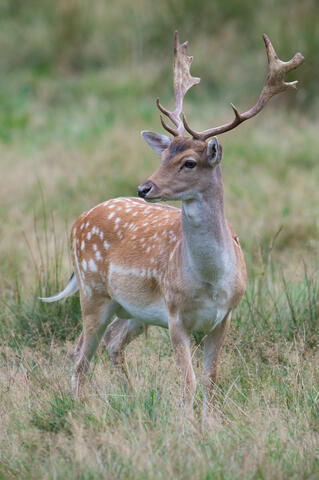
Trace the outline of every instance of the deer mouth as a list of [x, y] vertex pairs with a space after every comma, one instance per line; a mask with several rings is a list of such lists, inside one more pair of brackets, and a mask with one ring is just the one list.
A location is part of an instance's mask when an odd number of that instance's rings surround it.
[[162, 201], [162, 198], [160, 197], [145, 197], [144, 200], [149, 203], [157, 203]]
[[156, 194], [159, 189], [157, 187], [152, 181], [148, 180], [147, 181], [141, 184], [138, 188], [138, 196], [142, 198], [146, 201], [155, 203], [160, 201], [162, 197]]

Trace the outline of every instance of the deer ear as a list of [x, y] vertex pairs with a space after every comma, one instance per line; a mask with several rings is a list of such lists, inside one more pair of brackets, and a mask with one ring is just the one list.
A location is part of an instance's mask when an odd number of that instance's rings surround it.
[[156, 153], [161, 154], [167, 148], [168, 148], [171, 142], [170, 138], [164, 135], [159, 134], [148, 131], [142, 131], [141, 134], [142, 137], [148, 144]]
[[217, 137], [214, 137], [208, 141], [207, 152], [208, 162], [211, 167], [214, 167], [220, 163], [222, 158], [222, 146], [218, 144], [218, 142]]

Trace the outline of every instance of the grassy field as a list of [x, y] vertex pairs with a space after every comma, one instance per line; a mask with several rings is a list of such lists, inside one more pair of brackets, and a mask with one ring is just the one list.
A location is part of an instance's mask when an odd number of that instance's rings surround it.
[[[194, 422], [183, 416], [177, 371], [174, 365], [168, 332], [152, 327], [148, 340], [140, 336], [127, 350], [128, 363], [135, 389], [130, 390], [120, 382], [102, 347], [92, 367], [84, 401], [75, 403], [70, 394], [72, 363], [70, 356], [81, 328], [78, 296], [50, 306], [38, 303], [37, 295], [55, 293], [65, 284], [72, 270], [67, 242], [70, 228], [80, 213], [100, 202], [116, 196], [136, 195], [137, 185], [151, 174], [159, 162], [138, 134], [143, 129], [161, 130], [155, 99], [159, 95], [164, 105], [172, 105], [171, 83], [167, 76], [166, 58], [156, 65], [144, 43], [133, 48], [138, 54], [134, 61], [124, 55], [121, 66], [113, 59], [123, 51], [116, 49], [108, 66], [100, 66], [102, 48], [95, 38], [82, 53], [82, 63], [92, 58], [101, 68], [89, 67], [79, 73], [71, 47], [60, 57], [51, 45], [42, 53], [42, 24], [32, 17], [34, 36], [29, 40], [28, 29], [20, 31], [23, 41], [14, 65], [1, 63], [0, 94], [0, 414], [0, 479], [232, 479], [319, 479], [319, 378], [317, 366], [319, 359], [319, 236], [318, 101], [315, 95], [308, 99], [311, 83], [305, 95], [303, 89], [275, 99], [258, 118], [219, 138], [224, 147], [223, 170], [227, 216], [240, 238], [248, 269], [248, 291], [235, 313], [222, 356], [220, 375], [215, 395], [215, 417], [202, 429], [200, 381], [196, 394]], [[205, 63], [205, 39], [202, 35], [190, 52], [202, 51], [193, 75], [201, 75], [203, 84], [190, 94], [184, 106], [193, 128], [203, 129], [229, 119], [232, 113], [228, 105], [231, 100], [242, 110], [254, 103], [263, 80], [265, 58], [257, 55], [256, 74], [241, 76], [239, 71], [252, 65], [248, 55], [241, 61], [226, 53], [218, 59], [218, 72]], [[135, 18], [134, 29], [149, 23], [148, 35], [155, 47], [160, 27], [150, 33], [152, 24], [148, 16]], [[217, 37], [215, 45], [226, 45], [230, 50], [235, 41], [225, 26], [222, 37]], [[201, 373], [201, 346], [193, 344], [194, 363], [198, 381]], [[313, 26], [296, 6], [290, 11], [291, 21], [299, 16], [306, 26]], [[55, 67], [48, 71], [34, 51], [48, 56]], [[155, 7], [163, 25], [170, 29], [165, 7]], [[284, 46], [290, 57], [300, 46], [290, 49], [288, 21]], [[270, 22], [270, 9], [266, 18], [258, 17], [258, 27]], [[1, 29], [0, 45], [6, 45], [6, 30]], [[60, 15], [71, 15], [58, 1]], [[115, 6], [107, 24], [117, 20]], [[23, 68], [30, 57], [34, 63], [28, 68]], [[79, 27], [73, 25], [73, 43]], [[125, 32], [121, 31], [116, 38], [119, 43]], [[297, 28], [291, 37], [299, 39]], [[142, 0], [134, 8], [146, 6]], [[22, 1], [20, 15], [25, 15]], [[310, 8], [311, 0], [303, 2]]]

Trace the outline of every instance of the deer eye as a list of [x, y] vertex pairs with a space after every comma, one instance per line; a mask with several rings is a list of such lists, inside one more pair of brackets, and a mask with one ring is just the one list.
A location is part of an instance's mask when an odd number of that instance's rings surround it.
[[186, 162], [185, 160], [184, 167], [185, 167], [189, 169], [194, 169], [192, 168], [196, 167], [196, 162], [193, 160], [187, 160]]

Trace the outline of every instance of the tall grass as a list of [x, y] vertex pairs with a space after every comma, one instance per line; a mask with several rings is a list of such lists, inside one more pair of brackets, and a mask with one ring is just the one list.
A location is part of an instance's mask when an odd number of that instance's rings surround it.
[[[181, 403], [177, 369], [173, 364], [169, 338], [165, 331], [154, 328], [147, 342], [141, 337], [130, 346], [127, 353], [129, 370], [134, 386], [130, 391], [118, 381], [118, 376], [101, 350], [93, 366], [83, 401], [75, 404], [70, 395], [70, 365], [67, 354], [72, 346], [53, 336], [48, 346], [46, 335], [37, 332], [37, 348], [26, 348], [21, 340], [19, 350], [3, 347], [1, 357], [1, 408], [2, 424], [0, 465], [2, 478], [153, 478], [240, 479], [245, 478], [286, 479], [315, 478], [319, 475], [318, 450], [319, 419], [318, 414], [319, 380], [316, 370], [318, 339], [314, 319], [318, 317], [318, 277], [305, 275], [302, 283], [291, 286], [268, 270], [263, 276], [251, 280], [247, 295], [235, 315], [223, 353], [220, 376], [214, 397], [214, 418], [201, 428], [201, 390], [198, 386], [195, 402], [195, 421], [185, 417]], [[196, 374], [200, 379], [201, 349], [194, 346], [194, 362]], [[57, 327], [52, 315], [52, 329]]]
[[34, 228], [33, 237], [36, 241], [33, 248], [30, 243], [25, 233], [25, 248], [30, 256], [30, 263], [33, 268], [33, 281], [27, 293], [17, 276], [12, 279], [11, 289], [1, 297], [0, 336], [5, 339], [8, 345], [20, 349], [23, 344], [32, 347], [37, 347], [39, 341], [51, 343], [53, 339], [59, 340], [74, 339], [78, 335], [80, 326], [80, 308], [77, 296], [66, 301], [54, 303], [49, 310], [44, 303], [39, 300], [39, 296], [49, 296], [63, 289], [66, 282], [62, 275], [62, 260], [66, 252], [62, 242], [56, 238], [54, 219], [48, 215], [43, 194], [41, 183], [38, 187], [41, 198], [41, 217], [34, 220]]

